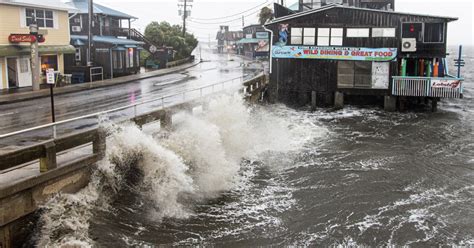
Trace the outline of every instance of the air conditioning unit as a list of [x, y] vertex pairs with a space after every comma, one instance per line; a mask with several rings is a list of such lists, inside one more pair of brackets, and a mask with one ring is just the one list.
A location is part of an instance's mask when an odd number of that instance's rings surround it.
[[403, 39], [402, 40], [402, 52], [416, 52], [417, 50], [417, 46], [416, 48], [417, 42], [415, 38], [405, 38]]
[[82, 28], [79, 26], [72, 26], [72, 32], [81, 32]]

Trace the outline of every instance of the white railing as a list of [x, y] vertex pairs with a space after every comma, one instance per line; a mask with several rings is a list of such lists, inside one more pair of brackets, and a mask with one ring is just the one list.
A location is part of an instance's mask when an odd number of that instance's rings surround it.
[[96, 81], [94, 79], [94, 77], [99, 76], [101, 77], [101, 81], [105, 80], [104, 79], [103, 71], [103, 67], [91, 67], [90, 70], [90, 82]]
[[[50, 128], [52, 131], [52, 137], [57, 139], [57, 128], [58, 126], [92, 118], [97, 118], [95, 125], [99, 124], [101, 117], [114, 113], [126, 110], [133, 110], [133, 114], [130, 118], [138, 116], [138, 107], [148, 104], [159, 102], [160, 109], [162, 109], [188, 101], [195, 100], [224, 90], [228, 86], [234, 85], [236, 82], [241, 83], [243, 82], [244, 76], [239, 77], [224, 81], [176, 93], [159, 97], [151, 100], [145, 100], [132, 104], [104, 111], [94, 113], [53, 123], [42, 125], [5, 134], [0, 135], [0, 140], [10, 137]], [[181, 101], [176, 101], [166, 106], [166, 100], [182, 96], [181, 97]], [[199, 95], [192, 97], [190, 93], [199, 93]]]
[[451, 98], [462, 98], [463, 90], [463, 86], [462, 81], [464, 80], [460, 78], [450, 77], [441, 78], [427, 77], [393, 77], [392, 88], [392, 95], [397, 96], [405, 96], [428, 97]]

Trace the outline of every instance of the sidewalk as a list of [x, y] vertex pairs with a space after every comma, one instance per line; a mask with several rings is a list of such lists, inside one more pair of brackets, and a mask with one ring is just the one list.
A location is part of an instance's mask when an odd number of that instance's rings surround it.
[[[120, 84], [128, 83], [139, 80], [149, 78], [156, 77], [177, 72], [193, 67], [197, 65], [202, 62], [196, 61], [195, 62], [189, 63], [174, 67], [165, 69], [133, 75], [104, 80], [105, 81], [97, 81], [90, 83], [75, 84], [57, 88], [54, 89], [54, 95], [59, 95], [93, 89], [112, 86]], [[49, 87], [48, 89], [42, 89], [38, 91], [15, 92], [13, 93], [0, 93], [0, 105], [24, 101], [38, 98], [49, 97], [50, 93]]]

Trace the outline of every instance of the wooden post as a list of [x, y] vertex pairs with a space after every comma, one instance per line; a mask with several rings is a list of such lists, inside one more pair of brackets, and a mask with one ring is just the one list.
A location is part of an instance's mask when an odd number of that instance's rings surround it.
[[337, 109], [342, 109], [344, 106], [344, 93], [340, 92], [335, 92], [334, 104], [334, 108]]
[[312, 91], [311, 94], [311, 111], [315, 111], [317, 106], [317, 96], [316, 91]]
[[44, 145], [45, 152], [44, 157], [40, 157], [40, 172], [42, 173], [57, 168], [56, 149], [56, 147], [54, 141], [52, 141], [45, 144]]
[[172, 113], [168, 111], [163, 111], [163, 115], [160, 119], [160, 122], [161, 128], [166, 129], [167, 129], [171, 128], [172, 122]]
[[437, 112], [438, 106], [438, 100], [437, 98], [433, 98], [432, 101], [432, 112]]
[[98, 155], [99, 159], [101, 159], [105, 157], [106, 151], [106, 131], [101, 128], [99, 128], [95, 138], [94, 137], [93, 144], [93, 153]]
[[397, 97], [395, 96], [385, 96], [384, 99], [384, 107], [385, 111], [390, 112], [395, 112], [396, 110]]

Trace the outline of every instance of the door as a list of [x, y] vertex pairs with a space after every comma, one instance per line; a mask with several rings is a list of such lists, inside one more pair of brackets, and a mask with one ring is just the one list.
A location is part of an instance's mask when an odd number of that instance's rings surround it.
[[30, 59], [27, 57], [23, 57], [16, 60], [18, 61], [17, 65], [18, 77], [18, 87], [25, 87], [32, 86], [32, 74], [31, 70]]
[[8, 77], [7, 79], [9, 88], [14, 88], [19, 87], [18, 83], [17, 58], [7, 58], [7, 73]]
[[372, 88], [375, 89], [388, 89], [389, 87], [389, 79], [390, 63], [388, 62], [373, 62], [372, 73]]

